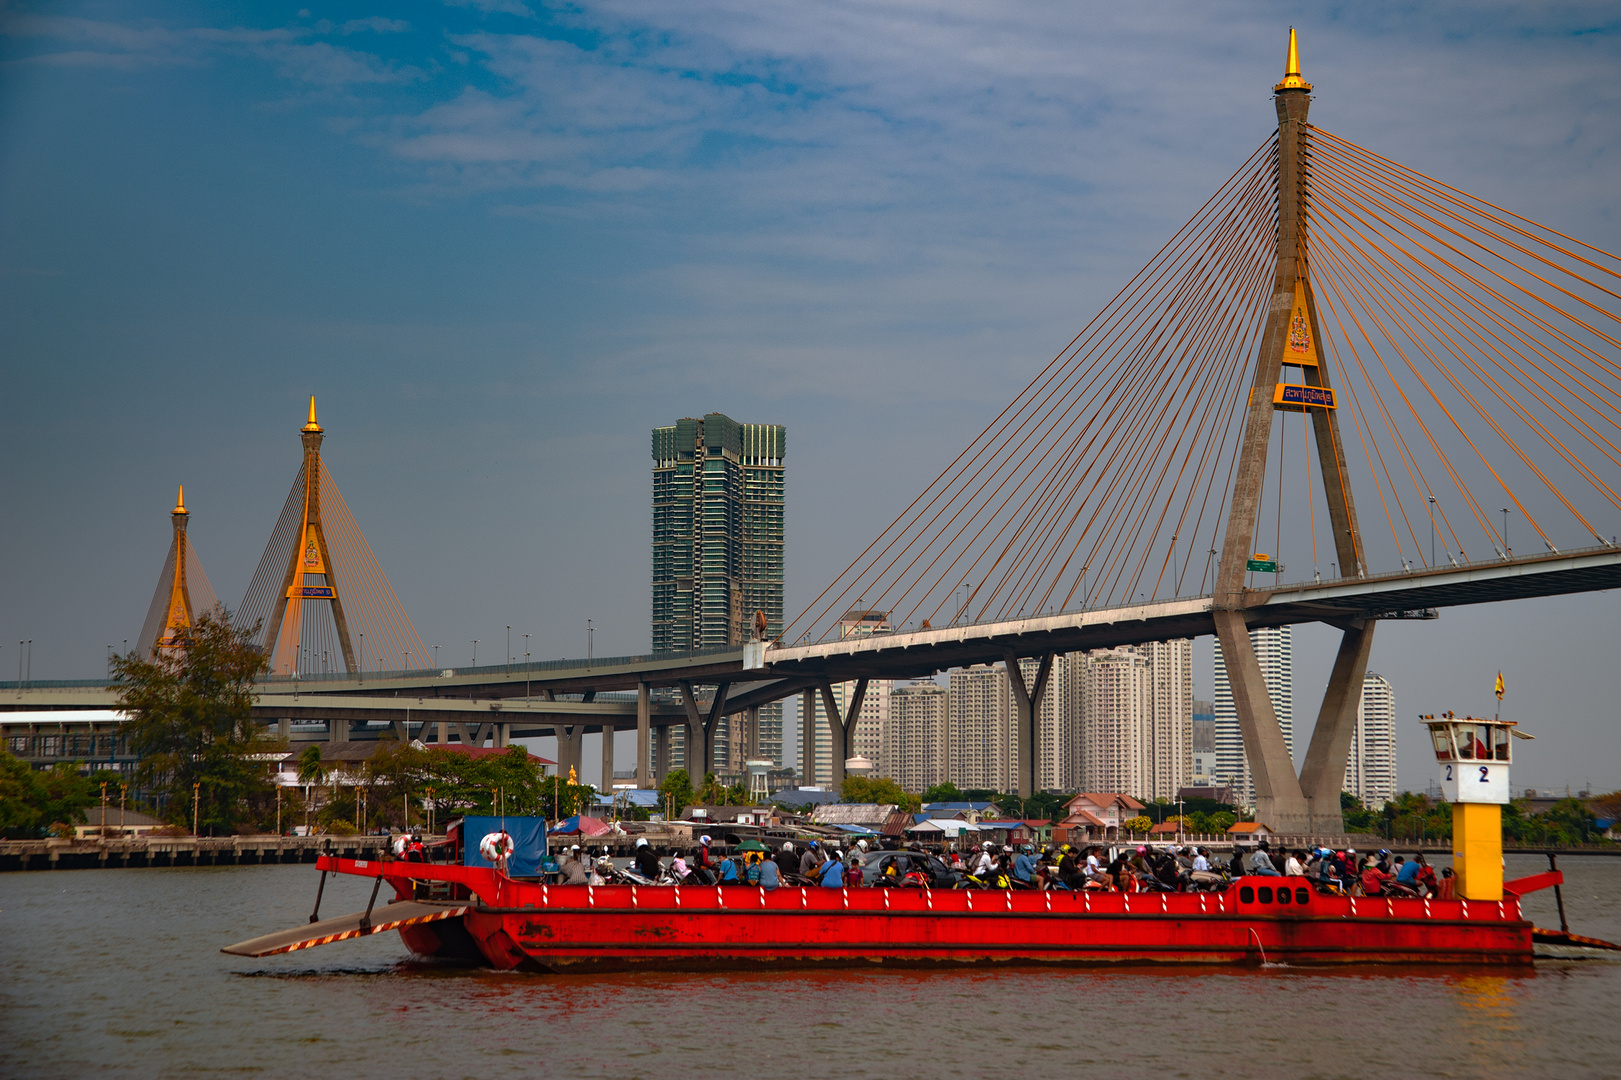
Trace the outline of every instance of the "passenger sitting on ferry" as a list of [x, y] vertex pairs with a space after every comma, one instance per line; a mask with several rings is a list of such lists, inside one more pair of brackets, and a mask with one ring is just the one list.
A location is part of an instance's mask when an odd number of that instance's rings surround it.
[[650, 879], [657, 879], [661, 870], [660, 861], [656, 853], [644, 836], [636, 841], [633, 862], [636, 872]]
[[1192, 871], [1202, 873], [1207, 873], [1211, 872], [1211, 868], [1206, 849], [1202, 848], [1195, 848], [1196, 852], [1192, 862]]
[[1060, 846], [1060, 856], [1057, 867], [1057, 874], [1059, 881], [1069, 888], [1078, 891], [1084, 886], [1084, 876], [1078, 854], [1068, 843]]
[[1376, 856], [1369, 855], [1359, 877], [1364, 896], [1375, 897], [1384, 895], [1385, 891], [1384, 887], [1386, 882], [1392, 880], [1391, 875], [1381, 869]]
[[793, 844], [786, 841], [774, 859], [784, 880], [786, 880], [786, 875], [798, 873], [799, 859], [795, 853]]
[[1395, 878], [1397, 883], [1417, 891], [1419, 887], [1419, 878], [1420, 864], [1416, 859], [1410, 863], [1401, 856], [1396, 856], [1395, 861]]
[[1245, 854], [1245, 848], [1235, 842], [1229, 866], [1230, 875], [1234, 878], [1241, 877], [1246, 873]]
[[562, 876], [560, 884], [577, 885], [588, 884], [587, 870], [580, 857], [580, 845], [573, 845], [566, 854], [564, 860], [559, 867]]
[[781, 870], [777, 862], [771, 859], [763, 859], [758, 866], [758, 885], [767, 892], [772, 891], [779, 887], [781, 883]]
[[844, 873], [845, 885], [852, 888], [859, 887], [863, 884], [863, 872], [859, 851], [852, 851], [846, 863]]
[[605, 854], [597, 859], [592, 867], [587, 883], [593, 886], [599, 886], [608, 884], [612, 881], [613, 871], [610, 857]]
[[1284, 876], [1305, 876], [1306, 871], [1304, 861], [1306, 852], [1297, 850], [1289, 853], [1285, 862]]
[[955, 845], [952, 845], [951, 850], [950, 867], [955, 871], [962, 872], [965, 868], [965, 866], [961, 852], [957, 849]]
[[1455, 898], [1456, 878], [1452, 867], [1447, 867], [1442, 870], [1438, 884], [1436, 898], [1442, 900], [1451, 900]]
[[1036, 884], [1035, 877], [1036, 862], [1032, 845], [1026, 844], [1020, 848], [1012, 863], [1012, 876], [1018, 882], [1031, 888]]
[[976, 877], [984, 879], [994, 872], [996, 860], [993, 851], [994, 845], [988, 842], [981, 844], [979, 854], [974, 863], [971, 873]]
[[420, 832], [414, 832], [406, 846], [406, 860], [413, 862], [426, 862], [426, 850]]
[[690, 870], [682, 854], [678, 850], [672, 859], [670, 868], [678, 882], [683, 881], [689, 876]]
[[719, 884], [727, 886], [732, 886], [744, 883], [744, 871], [741, 865], [741, 859], [737, 856], [727, 856], [718, 864]]
[[1423, 854], [1415, 856], [1415, 864], [1418, 868], [1415, 874], [1415, 879], [1422, 896], [1433, 896], [1437, 891], [1437, 880], [1433, 868], [1429, 866]]
[[1269, 853], [1269, 842], [1263, 839], [1247, 859], [1246, 871], [1251, 875], [1266, 876], [1281, 876], [1272, 862]]
[[693, 865], [714, 872], [715, 864], [711, 856], [710, 847], [712, 840], [710, 836], [706, 834], [699, 837], [699, 844], [696, 850]]
[[1123, 848], [1117, 855], [1098, 876], [1098, 880], [1102, 882], [1105, 887], [1126, 891], [1129, 876], [1128, 855]]
[[817, 840], [811, 840], [800, 859], [798, 873], [803, 877], [814, 878], [822, 861], [820, 857], [819, 844]]
[[829, 858], [821, 867], [818, 872], [819, 884], [824, 887], [833, 888], [842, 888], [844, 884], [844, 874], [842, 862], [835, 858]]

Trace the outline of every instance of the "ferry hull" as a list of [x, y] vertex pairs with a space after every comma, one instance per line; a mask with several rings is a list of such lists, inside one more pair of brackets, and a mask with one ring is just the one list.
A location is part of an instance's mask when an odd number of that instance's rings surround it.
[[[1071, 965], [1123, 963], [1234, 964], [1276, 962], [1295, 964], [1421, 963], [1507, 966], [1532, 962], [1532, 930], [1514, 897], [1498, 902], [1322, 897], [1298, 879], [1244, 878], [1222, 894], [1108, 893], [965, 890], [714, 887], [557, 886], [514, 880], [488, 869], [322, 859], [322, 868], [385, 878], [407, 897], [416, 881], [448, 881], [474, 894], [460, 925], [485, 962], [497, 968], [561, 972], [639, 969], [690, 970], [804, 967]], [[420, 932], [405, 939], [418, 952], [437, 952]], [[434, 938], [455, 937], [448, 927], [435, 929]]]

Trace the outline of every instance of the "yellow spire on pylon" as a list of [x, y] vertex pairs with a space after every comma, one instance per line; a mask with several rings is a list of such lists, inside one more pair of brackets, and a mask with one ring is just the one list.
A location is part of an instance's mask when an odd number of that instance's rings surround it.
[[313, 394], [310, 399], [308, 418], [307, 424], [300, 430], [307, 432], [320, 432], [323, 430], [317, 422], [315, 399]]
[[184, 505], [184, 492], [183, 485], [179, 485], [176, 505], [171, 513], [177, 515], [190, 515]]
[[1296, 33], [1295, 29], [1290, 27], [1286, 72], [1283, 80], [1275, 86], [1275, 91], [1279, 91], [1295, 89], [1310, 90], [1312, 85], [1305, 82], [1301, 76]]

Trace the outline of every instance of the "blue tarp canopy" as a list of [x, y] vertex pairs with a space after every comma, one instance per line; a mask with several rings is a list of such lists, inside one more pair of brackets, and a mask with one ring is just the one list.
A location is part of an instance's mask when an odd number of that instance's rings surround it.
[[850, 833], [865, 835], [877, 835], [874, 831], [868, 828], [851, 824], [836, 824], [831, 827]]
[[537, 876], [543, 872], [542, 864], [547, 852], [545, 819], [536, 817], [521, 817], [468, 816], [463, 819], [462, 826], [464, 865], [470, 866], [491, 867], [495, 865], [481, 858], [478, 848], [485, 836], [504, 830], [513, 838], [514, 850], [507, 862], [507, 873], [511, 876]]

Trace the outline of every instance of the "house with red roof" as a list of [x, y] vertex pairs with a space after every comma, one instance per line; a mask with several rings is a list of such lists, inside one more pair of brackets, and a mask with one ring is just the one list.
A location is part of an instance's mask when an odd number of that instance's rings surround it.
[[[1064, 806], [1065, 816], [1058, 827], [1065, 832], [1062, 842], [1072, 842], [1079, 839], [1106, 839], [1118, 834], [1122, 822], [1138, 815], [1146, 808], [1144, 804], [1123, 793], [1095, 792], [1082, 792], [1072, 797]], [[1054, 839], [1059, 839], [1056, 829]]]

